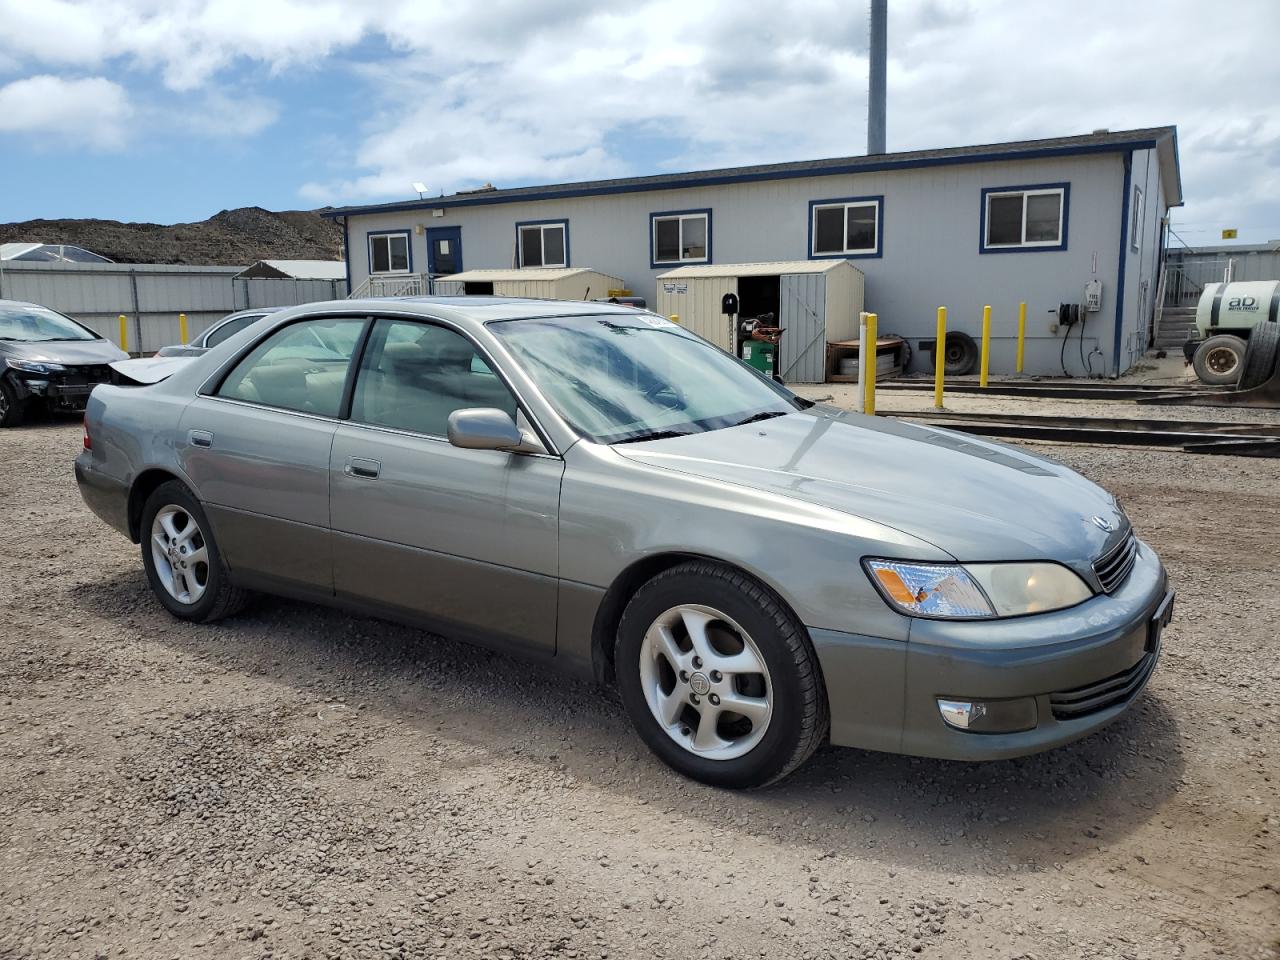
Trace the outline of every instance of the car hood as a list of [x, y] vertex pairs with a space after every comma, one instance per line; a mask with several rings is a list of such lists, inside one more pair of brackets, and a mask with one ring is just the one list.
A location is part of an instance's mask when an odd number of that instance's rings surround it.
[[96, 365], [127, 358], [127, 354], [107, 339], [80, 341], [48, 341], [42, 342], [0, 341], [0, 355], [17, 359], [73, 365]]
[[1090, 561], [1127, 534], [1129, 525], [1114, 498], [1100, 487], [1060, 464], [1009, 446], [927, 426], [816, 407], [810, 410], [748, 425], [682, 437], [613, 446], [620, 455], [647, 464], [817, 504], [892, 527], [930, 543], [961, 561], [1053, 560], [1069, 564], [1088, 577]]

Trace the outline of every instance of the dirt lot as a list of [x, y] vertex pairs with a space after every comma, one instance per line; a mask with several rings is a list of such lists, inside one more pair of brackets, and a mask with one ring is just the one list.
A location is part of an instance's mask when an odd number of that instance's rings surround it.
[[83, 508], [69, 469], [81, 439], [76, 422], [0, 431], [0, 958], [610, 957], [1269, 958], [1280, 956], [1280, 736], [1280, 548], [1280, 461], [1202, 458], [1176, 453], [1061, 446], [1047, 449], [1120, 494], [1142, 535], [1162, 553], [1180, 594], [1163, 661], [1139, 706], [1107, 732], [1044, 756], [977, 767], [828, 748], [783, 786], [745, 795], [722, 793], [677, 778], [645, 752], [612, 695], [521, 663], [392, 625], [289, 602], [263, 601], [223, 626], [187, 626], [168, 617], [146, 590], [137, 551]]

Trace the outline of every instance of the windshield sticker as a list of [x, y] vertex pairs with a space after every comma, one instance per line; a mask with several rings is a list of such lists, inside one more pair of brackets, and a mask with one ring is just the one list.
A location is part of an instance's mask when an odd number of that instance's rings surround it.
[[638, 318], [643, 322], [652, 327], [662, 328], [678, 326], [674, 322], [655, 315], [653, 316], [642, 316]]

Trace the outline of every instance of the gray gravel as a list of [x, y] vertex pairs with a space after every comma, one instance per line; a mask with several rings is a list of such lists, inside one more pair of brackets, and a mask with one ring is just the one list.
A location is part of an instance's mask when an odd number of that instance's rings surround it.
[[770, 957], [1123, 958], [1280, 957], [1277, 773], [1280, 461], [1205, 459], [1164, 452], [1055, 446], [1053, 452], [1118, 492], [1142, 533], [1161, 551], [1181, 592], [1164, 659], [1139, 707], [1106, 732], [1043, 757], [975, 766], [827, 748], [783, 786], [745, 795], [720, 792], [679, 779], [645, 752], [611, 695], [542, 669], [408, 629], [297, 603], [265, 600], [223, 626], [189, 626], [169, 618], [147, 592], [136, 550], [82, 507], [69, 468], [81, 438], [74, 421], [0, 432], [0, 816], [0, 958]]

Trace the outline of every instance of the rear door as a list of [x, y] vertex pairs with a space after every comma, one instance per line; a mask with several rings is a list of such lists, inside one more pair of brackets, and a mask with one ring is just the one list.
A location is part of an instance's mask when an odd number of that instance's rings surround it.
[[558, 564], [558, 505], [563, 462], [559, 457], [456, 448], [447, 441], [447, 419], [455, 409], [494, 406], [520, 418], [516, 398], [466, 336], [445, 326], [411, 320], [378, 319], [373, 326], [353, 389], [350, 421], [337, 428], [330, 461], [335, 588], [339, 596], [390, 607], [463, 635], [548, 652], [554, 650]]
[[429, 228], [426, 232], [428, 252], [428, 271], [433, 276], [447, 275], [462, 272], [462, 252], [461, 227]]
[[182, 415], [182, 463], [208, 513], [218, 544], [236, 581], [326, 593], [333, 592], [329, 524], [329, 474], [330, 454], [353, 357], [366, 323], [365, 318], [312, 318], [277, 329], [241, 359], [210, 395], [199, 395]]

